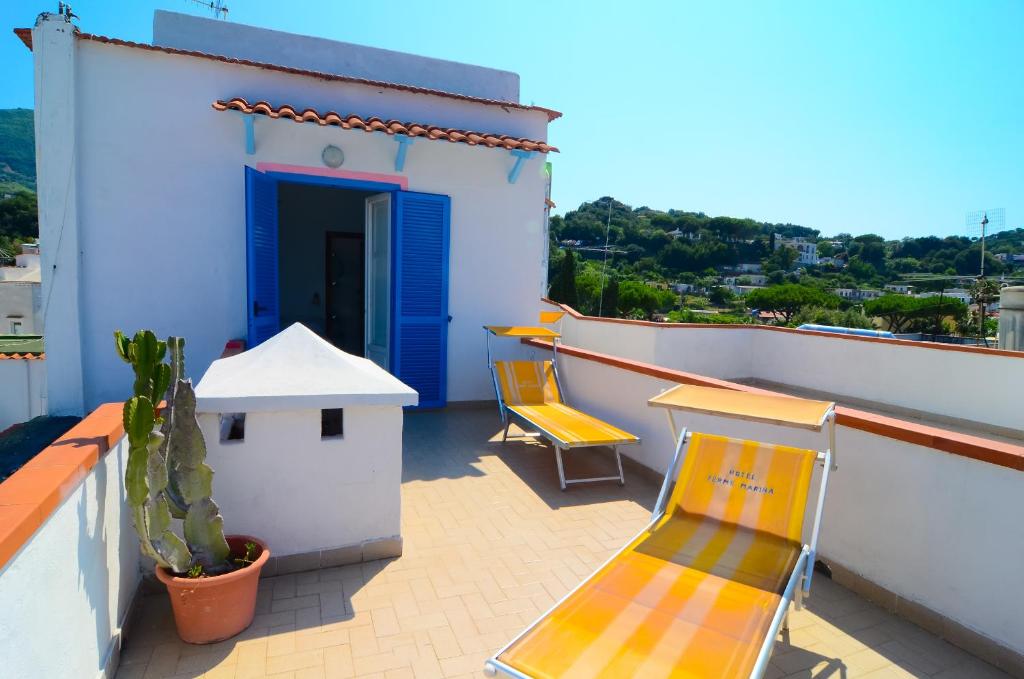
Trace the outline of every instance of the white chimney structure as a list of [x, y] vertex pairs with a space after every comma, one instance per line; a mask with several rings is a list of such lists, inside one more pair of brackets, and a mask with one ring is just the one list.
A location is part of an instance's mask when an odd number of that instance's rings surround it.
[[196, 387], [198, 416], [208, 449], [208, 461], [215, 471], [214, 494], [229, 533], [250, 534], [266, 540], [273, 554], [270, 574], [301, 571], [401, 555], [400, 520], [403, 407], [418, 404], [417, 393], [371, 361], [342, 352], [297, 322], [256, 348], [214, 362]]
[[1000, 294], [998, 336], [998, 345], [1000, 349], [1006, 349], [1018, 351], [1024, 351], [1024, 286], [1003, 287]]

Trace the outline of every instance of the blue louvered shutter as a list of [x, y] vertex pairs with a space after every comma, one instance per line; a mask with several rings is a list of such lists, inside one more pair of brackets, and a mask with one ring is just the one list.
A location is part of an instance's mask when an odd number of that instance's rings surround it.
[[450, 201], [447, 196], [409, 192], [396, 192], [394, 202], [393, 277], [392, 371], [400, 380], [419, 392], [419, 407], [443, 407], [446, 401], [448, 302], [448, 276]]
[[278, 214], [277, 181], [247, 166], [245, 172], [246, 206], [246, 244], [247, 266], [248, 340], [249, 347], [255, 347], [279, 332], [278, 241]]

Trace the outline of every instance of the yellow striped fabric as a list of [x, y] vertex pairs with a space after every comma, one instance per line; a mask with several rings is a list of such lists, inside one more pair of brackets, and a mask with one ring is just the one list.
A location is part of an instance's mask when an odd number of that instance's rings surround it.
[[[799, 532], [791, 529], [801, 524], [815, 455], [812, 451], [693, 434], [665, 517], [649, 532], [642, 535], [498, 658], [531, 677], [674, 677], [687, 679], [749, 676], [800, 551]], [[731, 485], [718, 479], [734, 479]]]
[[560, 403], [561, 399], [554, 376], [552, 361], [497, 361], [494, 366], [498, 376], [504, 402], [509, 405]]
[[639, 441], [637, 437], [598, 419], [576, 410], [562, 403], [555, 378], [551, 361], [497, 361], [495, 365], [503, 399], [508, 409], [525, 419], [560, 444], [569, 447], [612, 445], [632, 443]]
[[565, 447], [603, 446], [634, 443], [640, 440], [636, 436], [561, 403], [548, 403], [535, 405], [511, 405], [507, 408], [520, 416]]
[[555, 323], [562, 319], [566, 312], [564, 311], [541, 311], [539, 314], [539, 321], [543, 324], [550, 324]]

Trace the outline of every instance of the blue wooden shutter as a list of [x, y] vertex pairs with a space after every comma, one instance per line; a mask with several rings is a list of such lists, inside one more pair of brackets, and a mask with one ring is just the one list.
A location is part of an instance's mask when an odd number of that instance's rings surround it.
[[420, 407], [444, 407], [446, 400], [448, 301], [448, 276], [450, 201], [448, 196], [408, 192], [396, 192], [394, 204], [393, 274], [392, 373], [418, 392]]
[[280, 330], [278, 272], [278, 214], [277, 181], [247, 166], [245, 172], [246, 206], [246, 249], [247, 263], [248, 341], [249, 347], [256, 346], [276, 334]]

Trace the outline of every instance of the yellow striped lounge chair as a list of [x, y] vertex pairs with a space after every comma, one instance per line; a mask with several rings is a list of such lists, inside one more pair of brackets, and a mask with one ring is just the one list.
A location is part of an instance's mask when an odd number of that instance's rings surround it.
[[[553, 361], [496, 361], [493, 365], [499, 390], [499, 404], [505, 424], [503, 441], [507, 440], [513, 416], [552, 442], [555, 449], [560, 485], [563, 490], [570, 484], [614, 480], [625, 484], [618, 445], [638, 443], [638, 437], [594, 417], [579, 411], [564, 403], [554, 367]], [[618, 469], [618, 476], [569, 479], [565, 477], [562, 450], [595, 446], [608, 446], [613, 448]]]
[[799, 587], [809, 588], [825, 480], [821, 484], [810, 546], [801, 544], [805, 512], [815, 460], [824, 459], [827, 471], [829, 453], [695, 433], [681, 436], [651, 523], [603, 566], [485, 664], [486, 674], [536, 678], [575, 677], [711, 678], [762, 677], [775, 639]]

